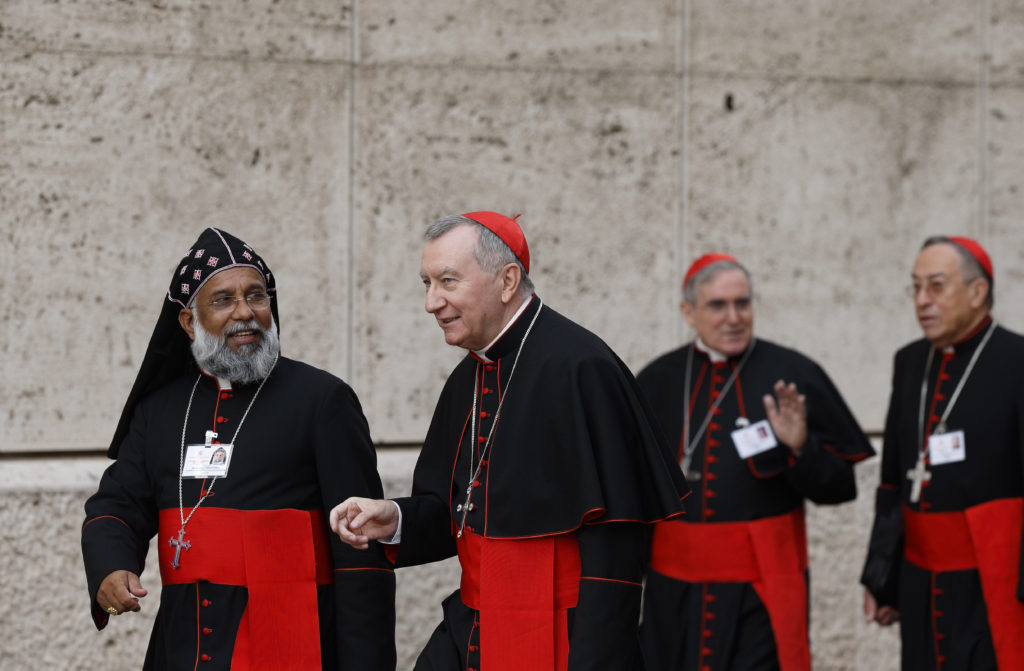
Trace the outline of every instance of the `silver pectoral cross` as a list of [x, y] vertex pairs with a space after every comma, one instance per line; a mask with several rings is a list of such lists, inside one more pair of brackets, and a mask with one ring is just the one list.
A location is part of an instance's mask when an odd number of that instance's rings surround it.
[[931, 480], [932, 473], [925, 469], [924, 454], [920, 455], [914, 468], [907, 470], [906, 477], [912, 481], [910, 501], [917, 504], [920, 500], [923, 483]]
[[177, 539], [171, 538], [168, 539], [168, 544], [175, 548], [174, 556], [171, 562], [171, 566], [175, 569], [178, 569], [180, 565], [180, 553], [182, 549], [189, 550], [191, 547], [191, 542], [183, 540], [185, 532], [184, 528], [179, 530]]
[[475, 508], [475, 504], [471, 504], [471, 499], [473, 487], [472, 483], [467, 487], [466, 494], [466, 500], [464, 504], [459, 504], [456, 508], [456, 512], [462, 512], [462, 516], [457, 534], [457, 538], [461, 538], [466, 525], [466, 520], [467, 514]]

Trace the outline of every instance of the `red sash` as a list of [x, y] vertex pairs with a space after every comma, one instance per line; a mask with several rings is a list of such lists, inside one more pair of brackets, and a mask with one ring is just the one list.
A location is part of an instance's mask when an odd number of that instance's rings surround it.
[[322, 511], [283, 510], [249, 511], [203, 507], [188, 523], [184, 540], [191, 543], [191, 549], [181, 551], [179, 569], [171, 567], [175, 549], [168, 544], [168, 538], [176, 538], [181, 525], [178, 509], [161, 510], [158, 541], [161, 576], [164, 585], [207, 581], [219, 584], [245, 586], [248, 590], [248, 604], [242, 616], [232, 657], [231, 671], [244, 671], [254, 667], [280, 669], [321, 668], [318, 608], [316, 586], [333, 583], [328, 536]]
[[931, 513], [914, 512], [904, 505], [905, 559], [922, 569], [935, 572], [974, 569], [978, 570], [998, 664], [1002, 669], [1024, 669], [1024, 605], [1016, 599], [1021, 548], [1021, 532], [1024, 521], [1024, 498], [997, 499], [971, 507], [961, 512]]
[[806, 571], [808, 566], [804, 512], [801, 507], [788, 514], [747, 522], [695, 523], [672, 521], [658, 523], [655, 528], [652, 550], [651, 569], [674, 579], [692, 582], [750, 582], [765, 605], [775, 639], [782, 671], [806, 671], [811, 668], [807, 625], [808, 619]]
[[466, 606], [479, 611], [481, 668], [487, 671], [521, 671], [525, 669], [564, 671], [567, 667], [569, 647], [566, 610], [576, 605], [581, 571], [578, 545], [575, 533], [529, 539], [493, 539], [466, 532], [457, 541], [459, 559], [462, 567], [461, 597]]

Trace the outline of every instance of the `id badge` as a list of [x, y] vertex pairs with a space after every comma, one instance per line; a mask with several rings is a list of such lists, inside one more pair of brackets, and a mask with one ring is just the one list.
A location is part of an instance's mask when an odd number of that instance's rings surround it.
[[964, 432], [960, 430], [930, 436], [928, 443], [928, 455], [931, 466], [964, 461], [966, 457], [966, 449]]
[[227, 474], [231, 459], [234, 444], [192, 444], [187, 446], [181, 477], [186, 478], [201, 479], [214, 477], [225, 478]]
[[752, 424], [745, 428], [735, 430], [730, 434], [741, 458], [746, 459], [774, 448], [778, 444], [769, 422], [765, 419]]

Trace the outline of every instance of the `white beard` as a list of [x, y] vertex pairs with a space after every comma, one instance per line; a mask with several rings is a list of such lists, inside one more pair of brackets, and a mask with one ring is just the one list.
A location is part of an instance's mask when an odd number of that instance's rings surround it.
[[[191, 344], [191, 351], [198, 365], [205, 371], [213, 375], [241, 384], [257, 382], [267, 377], [273, 368], [281, 351], [276, 323], [271, 316], [271, 325], [269, 329], [265, 329], [254, 319], [247, 322], [240, 322], [228, 327], [220, 338], [206, 331], [200, 323], [197, 312], [193, 308], [193, 319], [194, 339]], [[230, 348], [227, 343], [227, 337], [233, 333], [244, 330], [258, 330], [261, 335], [258, 342], [239, 346], [237, 351]]]

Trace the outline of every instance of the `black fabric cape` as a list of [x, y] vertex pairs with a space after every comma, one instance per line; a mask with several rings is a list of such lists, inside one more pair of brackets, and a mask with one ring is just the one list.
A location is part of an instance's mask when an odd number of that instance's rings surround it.
[[[948, 417], [947, 429], [965, 431], [966, 460], [929, 467], [931, 478], [918, 503], [910, 503], [911, 484], [905, 473], [915, 466], [922, 443], [918, 429], [921, 388], [930, 343], [922, 339], [903, 347], [895, 356], [890, 403], [885, 427], [880, 484], [876, 496], [876, 513], [862, 581], [882, 605], [892, 605], [899, 609], [903, 670], [936, 669], [936, 650], [945, 658], [941, 665], [943, 671], [995, 668], [994, 651], [977, 570], [930, 573], [903, 560], [903, 505], [917, 512], [952, 512], [989, 501], [1024, 496], [1022, 461], [1024, 448], [1024, 337], [997, 326]], [[946, 365], [935, 410], [940, 417], [990, 323], [987, 319], [972, 336], [953, 346], [954, 356]], [[942, 354], [936, 351], [927, 381], [926, 414], [935, 397]], [[1019, 574], [1016, 598], [1024, 601]]]
[[[205, 506], [244, 510], [296, 509], [325, 511], [351, 495], [379, 498], [382, 492], [369, 431], [356, 395], [344, 382], [326, 372], [282, 357], [258, 396], [239, 433], [228, 476], [215, 482], [212, 493], [192, 519], [201, 517]], [[144, 398], [134, 409], [128, 434], [120, 445], [118, 460], [105, 471], [98, 490], [86, 503], [82, 542], [92, 613], [97, 628], [104, 628], [109, 616], [94, 601], [101, 581], [112, 571], [122, 569], [141, 574], [150, 538], [157, 532], [158, 512], [171, 508], [177, 516], [180, 444], [186, 408], [197, 373], [180, 377]], [[323, 668], [351, 671], [394, 670], [394, 573], [380, 554], [353, 550], [328, 531], [331, 537], [334, 584], [317, 587]], [[201, 653], [212, 657], [202, 668], [230, 669], [235, 634], [247, 600], [245, 587], [204, 582], [164, 586], [144, 668], [150, 670], [192, 668]], [[186, 444], [203, 442], [206, 430], [218, 431], [221, 442], [229, 442], [259, 385], [238, 385], [224, 397], [215, 378], [203, 375], [196, 389], [186, 431]], [[202, 480], [184, 479], [183, 494], [186, 515], [199, 498]], [[143, 585], [153, 592], [159, 576], [142, 576]], [[196, 636], [199, 626], [212, 628], [211, 636]], [[213, 603], [198, 616], [198, 603], [205, 599]]]
[[[637, 634], [644, 531], [642, 524], [681, 514], [686, 487], [630, 371], [599, 338], [545, 306], [534, 296], [524, 312], [486, 353], [493, 364], [485, 364], [470, 354], [456, 367], [443, 388], [415, 470], [412, 497], [397, 499], [402, 511], [402, 541], [398, 547], [396, 566], [407, 566], [443, 559], [456, 554], [455, 531], [463, 516], [455, 508], [463, 502], [470, 477], [471, 444], [480, 444], [470, 429], [476, 375], [481, 375], [479, 436], [487, 437], [499, 399], [504, 399], [492, 444], [472, 499], [477, 506], [467, 517], [467, 533], [510, 539], [577, 533], [583, 574], [599, 580], [581, 580], [577, 607], [571, 610], [569, 669], [631, 669], [639, 663]], [[474, 615], [455, 594], [445, 602], [445, 618], [418, 661], [418, 669], [461, 669], [475, 663], [466, 650]], [[512, 373], [518, 349], [535, 315], [535, 320]]]
[[[691, 469], [701, 472], [701, 480], [689, 483], [694, 493], [686, 499], [686, 522], [745, 522], [785, 514], [802, 507], [806, 498], [823, 505], [850, 501], [857, 495], [853, 464], [875, 453], [835, 386], [820, 366], [799, 352], [759, 339], [738, 378], [722, 399], [720, 408], [693, 451]], [[767, 612], [750, 583], [688, 583], [650, 571], [647, 576], [642, 637], [645, 658], [652, 668], [673, 671], [696, 669], [777, 669], [777, 652]], [[762, 399], [779, 379], [796, 384], [798, 391], [806, 396], [808, 416], [808, 440], [800, 457], [795, 459], [783, 444], [748, 459], [740, 459], [730, 435], [742, 415], [752, 424], [767, 418]], [[657, 358], [639, 373], [638, 380], [681, 460], [686, 361], [694, 345], [690, 344]], [[693, 350], [690, 386], [691, 436], [696, 434], [712, 404], [710, 396], [712, 376], [716, 376], [715, 387], [720, 390], [743, 356], [733, 357], [716, 368], [705, 352]], [[706, 596], [713, 597], [713, 619], [706, 619]], [[714, 654], [700, 655], [705, 648]]]

